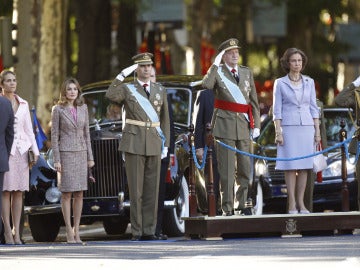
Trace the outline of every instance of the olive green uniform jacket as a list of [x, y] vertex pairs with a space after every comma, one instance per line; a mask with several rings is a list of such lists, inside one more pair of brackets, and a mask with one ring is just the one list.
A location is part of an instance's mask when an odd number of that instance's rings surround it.
[[[360, 118], [360, 104], [356, 101], [355, 92], [356, 90], [360, 95], [360, 89], [355, 87], [356, 86], [352, 83], [348, 84], [350, 85], [345, 86], [345, 87], [335, 98], [335, 103], [337, 106], [351, 108], [356, 111], [356, 123], [354, 124], [358, 125]], [[360, 208], [360, 185], [359, 181], [360, 171], [360, 158], [357, 162], [356, 167], [356, 172], [358, 184], [358, 211]]]
[[[162, 147], [162, 140], [155, 127], [140, 126], [132, 124], [126, 123], [122, 133], [119, 149], [125, 153], [125, 166], [129, 189], [130, 201], [130, 216], [131, 228], [133, 237], [153, 236], [155, 233], [157, 218], [158, 196], [160, 176], [161, 157]], [[144, 122], [151, 122], [146, 113], [128, 87], [128, 83], [123, 83], [119, 80], [115, 79], [107, 90], [106, 97], [112, 101], [124, 106], [126, 114], [126, 119], [129, 119]], [[166, 89], [159, 84], [151, 82], [149, 100], [156, 112], [160, 121], [160, 127], [166, 139], [164, 145], [168, 148], [170, 140], [170, 124]], [[147, 94], [137, 80], [133, 84], [138, 92], [142, 95], [147, 98]]]
[[[218, 144], [217, 143], [216, 150], [218, 157], [218, 166], [220, 177], [220, 188], [222, 209], [224, 213], [232, 212], [233, 209], [244, 209], [247, 198], [248, 186], [251, 177], [251, 170], [250, 157], [238, 154], [235, 162], [235, 153]], [[252, 110], [255, 128], [260, 128], [260, 113], [255, 85], [252, 73], [250, 69], [244, 66], [238, 66], [239, 83], [237, 83], [230, 71], [224, 64], [219, 67], [213, 64], [203, 79], [203, 88], [214, 90], [215, 99], [231, 102], [235, 101], [218, 73], [218, 68], [229, 79], [238, 84], [239, 89], [242, 93], [247, 103], [252, 105]], [[214, 108], [212, 121], [213, 129], [213, 135], [222, 142], [241, 151], [251, 152], [251, 145], [250, 134], [251, 130], [248, 122], [243, 113], [240, 113]], [[236, 181], [235, 196], [234, 202], [234, 181]]]

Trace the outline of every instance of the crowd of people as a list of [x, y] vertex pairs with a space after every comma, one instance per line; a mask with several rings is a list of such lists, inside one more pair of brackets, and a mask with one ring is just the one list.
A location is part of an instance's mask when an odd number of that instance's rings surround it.
[[[169, 164], [169, 156], [174, 153], [174, 135], [171, 105], [164, 87], [157, 82], [151, 53], [139, 53], [132, 58], [134, 63], [120, 72], [112, 82], [105, 95], [116, 109], [116, 115], [108, 108], [109, 119], [123, 117], [122, 139], [118, 149], [124, 153], [126, 173], [129, 187], [131, 232], [133, 241], [146, 240], [167, 240], [161, 229], [164, 194], [165, 177]], [[296, 48], [288, 48], [279, 61], [286, 75], [276, 79], [273, 88], [273, 100], [272, 115], [276, 133], [277, 155], [276, 170], [284, 170], [288, 196], [288, 214], [309, 214], [312, 210], [312, 191], [315, 175], [311, 173], [313, 157], [297, 160], [291, 158], [313, 154], [315, 145], [326, 143], [326, 135], [322, 128], [322, 104], [316, 97], [314, 80], [303, 73], [308, 60], [305, 52]], [[193, 118], [195, 125], [195, 145], [197, 158], [201, 160], [204, 154], [206, 125], [210, 122], [215, 139], [235, 149], [251, 153], [251, 142], [260, 135], [260, 109], [253, 74], [250, 68], [239, 64], [239, 42], [235, 37], [220, 43], [217, 55], [202, 81], [203, 90], [197, 96]], [[83, 201], [83, 193], [88, 187], [88, 170], [95, 165], [91, 147], [87, 105], [81, 96], [81, 88], [76, 78], [68, 78], [61, 84], [59, 102], [51, 110], [51, 146], [54, 152], [54, 166], [57, 172], [57, 184], [61, 194], [61, 207], [66, 229], [66, 243], [82, 243], [79, 230]], [[0, 86], [2, 90], [0, 101], [1, 120], [0, 125], [0, 208], [6, 244], [22, 244], [19, 233], [24, 191], [29, 190], [29, 169], [28, 154], [29, 148], [35, 155], [35, 162], [40, 157], [31, 123], [28, 103], [17, 94], [15, 72], [5, 70], [0, 75]], [[251, 168], [250, 157], [238, 153], [215, 142], [214, 160], [214, 176], [216, 200], [218, 204], [217, 213], [224, 216], [241, 215], [251, 215], [246, 206], [251, 178]], [[336, 97], [335, 101], [339, 106], [354, 107], [358, 114], [360, 102], [356, 102], [355, 94], [360, 85], [360, 76]], [[135, 72], [134, 82], [125, 83], [123, 79]]]

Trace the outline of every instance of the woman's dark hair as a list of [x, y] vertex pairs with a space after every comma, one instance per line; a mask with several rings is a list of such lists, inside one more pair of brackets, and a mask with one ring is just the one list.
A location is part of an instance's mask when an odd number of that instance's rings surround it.
[[292, 55], [296, 54], [300, 54], [302, 58], [302, 67], [301, 71], [303, 71], [305, 68], [308, 61], [308, 59], [304, 52], [302, 50], [295, 48], [288, 48], [280, 59], [280, 64], [284, 71], [287, 73], [290, 71], [289, 64], [289, 60]]
[[75, 84], [78, 90], [78, 95], [74, 103], [75, 106], [80, 106], [84, 104], [84, 101], [81, 95], [82, 93], [79, 82], [74, 78], [70, 77], [71, 78], [68, 78], [62, 83], [60, 91], [60, 98], [58, 102], [58, 104], [62, 105], [66, 105], [68, 102], [66, 97], [66, 93], [68, 85], [72, 83]]

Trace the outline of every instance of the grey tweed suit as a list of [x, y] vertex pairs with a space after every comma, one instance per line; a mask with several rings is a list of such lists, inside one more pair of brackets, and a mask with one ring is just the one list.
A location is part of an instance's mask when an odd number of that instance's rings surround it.
[[88, 112], [87, 105], [83, 104], [82, 106], [77, 106], [77, 121], [74, 120], [69, 108], [61, 105], [57, 105], [53, 107], [52, 114], [51, 143], [54, 155], [54, 162], [60, 162], [62, 167], [61, 173], [58, 173], [58, 186], [61, 192], [72, 192], [76, 191], [87, 190], [87, 161], [93, 160], [89, 129]]

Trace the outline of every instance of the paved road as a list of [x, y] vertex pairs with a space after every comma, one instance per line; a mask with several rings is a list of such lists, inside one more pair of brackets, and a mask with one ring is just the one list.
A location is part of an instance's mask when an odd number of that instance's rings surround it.
[[24, 234], [26, 245], [18, 246], [0, 246], [0, 269], [38, 269], [63, 269], [67, 267], [80, 267], [84, 269], [125, 269], [134, 268], [184, 270], [189, 267], [193, 269], [199, 268], [204, 269], [220, 269], [224, 266], [257, 269], [275, 268], [280, 269], [324, 269], [328, 270], [337, 269], [360, 269], [360, 234], [350, 235], [322, 236], [306, 236], [294, 238], [284, 238], [276, 236], [226, 238], [222, 240], [192, 240], [184, 238], [172, 238], [166, 241], [148, 241], [134, 242], [130, 241], [130, 233], [120, 237], [108, 237], [98, 223], [93, 226], [85, 226], [81, 228], [82, 238], [86, 242], [82, 245], [64, 243], [65, 239], [63, 228], [55, 243], [34, 243], [26, 226]]

